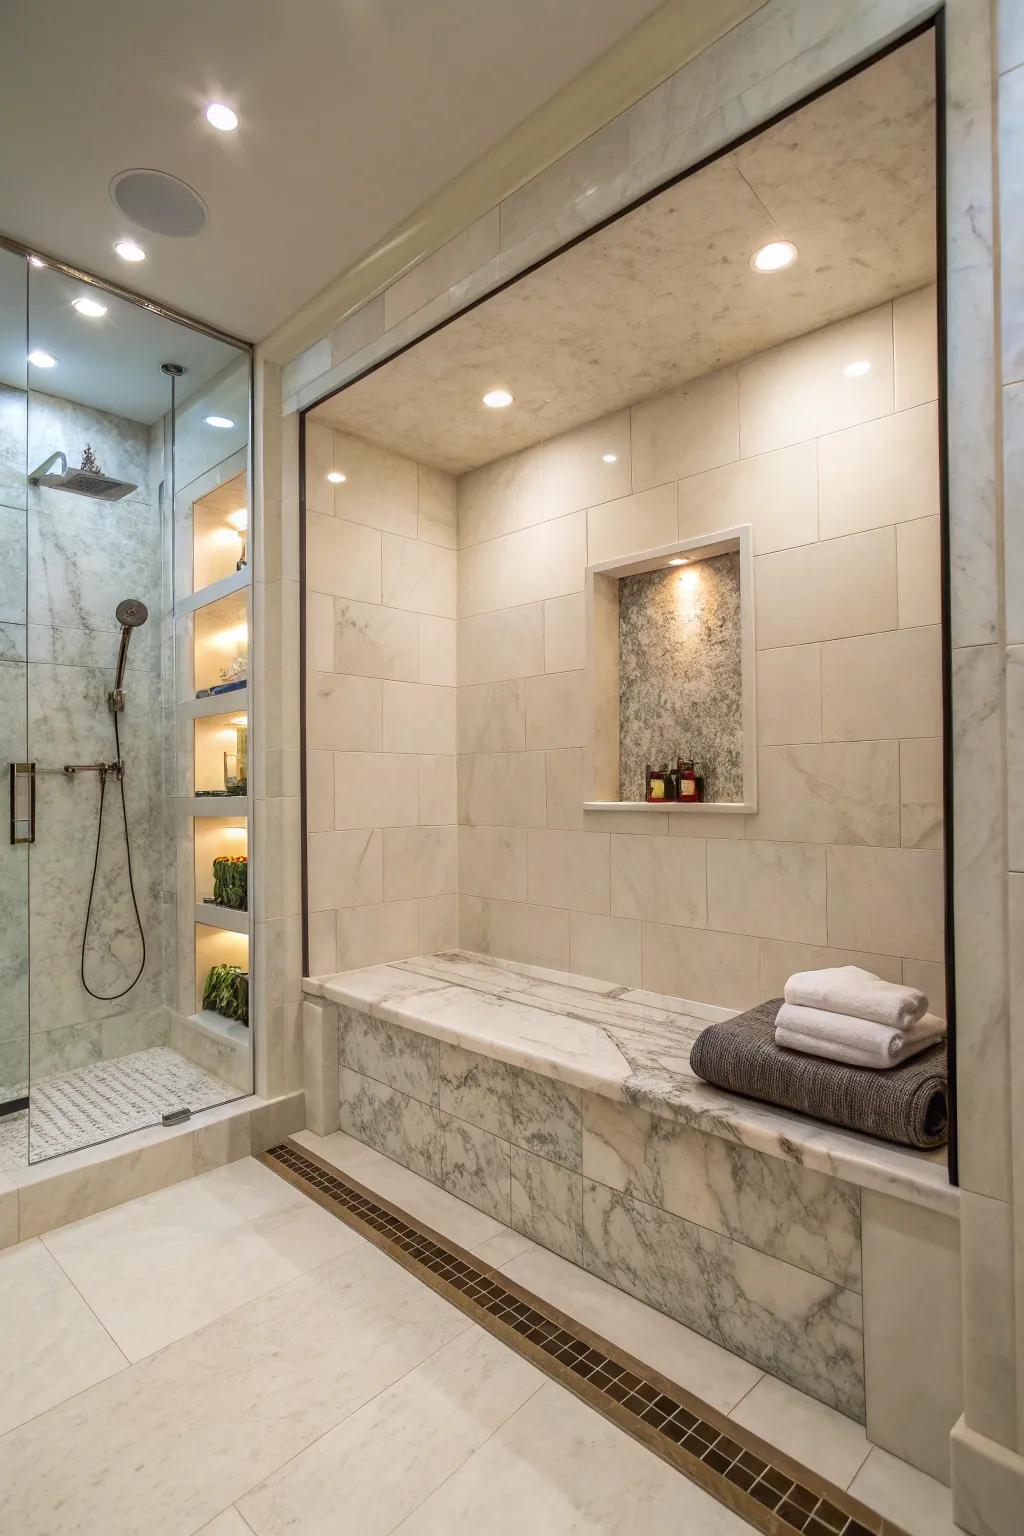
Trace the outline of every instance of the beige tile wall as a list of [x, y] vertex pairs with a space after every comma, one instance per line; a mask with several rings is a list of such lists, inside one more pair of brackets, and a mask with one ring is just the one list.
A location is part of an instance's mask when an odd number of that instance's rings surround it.
[[[823, 960], [857, 960], [893, 979], [915, 979], [941, 995], [943, 949], [940, 746], [941, 716], [935, 293], [929, 288], [856, 316], [462, 477], [458, 483], [458, 863], [461, 942], [467, 947], [725, 1005], [743, 1006], [777, 993], [790, 970]], [[742, 818], [583, 812], [586, 734], [583, 590], [585, 565], [741, 522], [754, 525], [760, 805], [757, 814]], [[851, 380], [842, 369], [862, 359], [871, 371]]]
[[[452, 946], [457, 935], [456, 726], [456, 498], [453, 478], [357, 439], [310, 423], [306, 439], [307, 529], [307, 824], [310, 973], [322, 974]], [[347, 476], [339, 485], [326, 479], [335, 470]]]

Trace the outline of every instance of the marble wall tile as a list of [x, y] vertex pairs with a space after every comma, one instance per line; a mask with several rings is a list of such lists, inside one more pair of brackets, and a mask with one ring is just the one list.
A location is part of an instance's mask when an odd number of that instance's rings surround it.
[[810, 441], [744, 459], [678, 482], [678, 522], [680, 539], [746, 523], [752, 525], [755, 554], [764, 554], [816, 542], [818, 535], [818, 443]]
[[928, 850], [834, 847], [828, 848], [828, 941], [833, 945], [868, 951], [894, 949], [900, 954], [935, 961], [943, 959], [943, 886], [941, 853]]
[[408, 900], [340, 909], [337, 914], [337, 969], [348, 970], [410, 957], [416, 954], [418, 946], [418, 914], [416, 901]]
[[381, 602], [381, 534], [375, 530], [311, 510], [306, 516], [306, 568], [317, 591], [370, 603]]
[[[836, 431], [891, 413], [894, 405], [891, 305], [886, 304], [749, 358], [738, 369], [741, 456], [746, 457]], [[844, 365], [852, 359], [868, 361], [872, 366], [867, 374], [853, 380], [843, 375]]]
[[821, 714], [821, 646], [816, 644], [759, 651], [757, 658], [757, 734], [760, 745], [785, 745], [820, 741], [822, 733]]
[[311, 910], [307, 913], [309, 958], [309, 974], [314, 977], [336, 974], [339, 968], [337, 958], [337, 913], [333, 910], [315, 912]]
[[427, 826], [386, 828], [383, 833], [384, 899], [390, 901], [457, 893], [457, 830], [455, 826]]
[[1018, 68], [1002, 76], [999, 85], [999, 153], [1001, 321], [1002, 345], [1002, 376], [1005, 382], [1018, 381], [1024, 376], [1024, 284], [1019, 273], [1024, 254], [1024, 177], [1019, 164], [1024, 146], [1024, 78]]
[[545, 827], [546, 818], [545, 755], [542, 751], [464, 755], [459, 759], [458, 782], [459, 822], [468, 825], [493, 824], [518, 827]]
[[417, 920], [418, 934], [416, 950], [420, 954], [432, 954], [457, 948], [459, 942], [458, 927], [458, 897], [455, 893], [442, 896], [422, 898], [417, 901]]
[[803, 644], [894, 629], [898, 621], [895, 534], [891, 528], [876, 530], [755, 558], [755, 594], [758, 646], [765, 649]]
[[449, 755], [425, 755], [418, 758], [418, 814], [420, 824], [437, 826], [454, 825], [457, 820], [457, 784], [456, 757]]
[[751, 1007], [761, 1000], [758, 939], [752, 936], [644, 922], [642, 928], [642, 962], [644, 987], [653, 991], [739, 1010]]
[[588, 563], [596, 564], [672, 543], [678, 538], [676, 508], [676, 484], [671, 481], [638, 493], [624, 496], [587, 509]]
[[585, 641], [585, 614], [583, 593], [576, 593], [568, 596], [547, 601], [544, 606], [544, 670], [549, 673], [556, 672], [579, 671], [586, 666]]
[[893, 301], [894, 371], [895, 411], [901, 412], [938, 398], [937, 320], [937, 293], [935, 285], [930, 285]]
[[378, 338], [384, 329], [384, 294], [379, 294], [348, 314], [330, 333], [331, 363], [336, 365]]
[[388, 1021], [383, 1021], [344, 1005], [338, 1005], [338, 1054], [340, 1065], [435, 1107], [439, 1101], [439, 1041]]
[[583, 1240], [582, 1175], [513, 1146], [511, 1154], [511, 1227], [517, 1231], [575, 1263], [582, 1263]]
[[588, 743], [589, 733], [586, 704], [587, 700], [586, 673], [582, 671], [550, 673], [544, 676], [527, 678], [525, 686], [526, 730], [526, 745], [529, 750], [581, 747]]
[[994, 295], [991, 267], [987, 265], [957, 272], [947, 297], [948, 456], [949, 460], [948, 486], [952, 608], [950, 618], [954, 648], [994, 643], [999, 609], [999, 578], [996, 467], [996, 403], [991, 382], [996, 372]]
[[[631, 490], [630, 452], [630, 411], [625, 409], [545, 441], [543, 445], [543, 494], [547, 516], [552, 518], [626, 496]], [[610, 453], [616, 455], [613, 462], [607, 463], [603, 456]]]
[[765, 940], [762, 945], [761, 962], [761, 992], [764, 999], [783, 997], [786, 981], [797, 971], [853, 964], [870, 971], [885, 980], [912, 985], [918, 983], [908, 982], [904, 972], [904, 964], [898, 956], [868, 953], [781, 941]]
[[512, 1141], [514, 1131], [511, 1081], [513, 1069], [509, 1064], [441, 1041], [439, 1047], [439, 1105], [445, 1116], [454, 1116], [506, 1142]]
[[[521, 902], [497, 899], [480, 899], [461, 893], [465, 890], [460, 868], [460, 944], [468, 949], [549, 968], [566, 970], [569, 966], [569, 915], [567, 911], [527, 905]], [[465, 834], [460, 830], [460, 843]]]
[[418, 624], [416, 615], [396, 608], [338, 599], [333, 600], [331, 663], [325, 667], [319, 660], [315, 634], [311, 632], [317, 605], [311, 606], [309, 599], [324, 598], [311, 592], [307, 599], [307, 622], [310, 626], [308, 660], [313, 669], [355, 675], [410, 681], [418, 680]]
[[343, 1066], [339, 1070], [339, 1123], [341, 1129], [436, 1184], [440, 1184], [440, 1117], [437, 1108]]
[[581, 511], [463, 549], [458, 570], [458, 616], [469, 617], [499, 609], [543, 600], [582, 590], [586, 560], [586, 513]]
[[455, 687], [457, 681], [456, 624], [454, 619], [431, 616], [420, 614], [418, 618], [419, 642], [419, 682]]
[[811, 844], [756, 841], [708, 841], [708, 926], [731, 934], [750, 933], [770, 938], [823, 943], [826, 938], [825, 849]]
[[575, 199], [592, 194], [595, 184], [607, 185], [627, 169], [629, 152], [629, 125], [621, 116], [590, 136], [526, 183], [501, 203], [501, 249], [505, 251], [517, 244], [539, 226], [551, 224]]
[[379, 752], [381, 748], [382, 683], [378, 680], [313, 672], [308, 675], [306, 704], [307, 747], [313, 750], [336, 751]]
[[[867, 1430], [871, 1441], [943, 1482], [949, 1482], [949, 1433], [963, 1406], [961, 1314], [960, 1231], [957, 1220], [868, 1190], [863, 1192], [864, 1335]], [[909, 1291], [905, 1282], [909, 1274], [928, 1276], [926, 1285]]]
[[586, 1178], [583, 1205], [583, 1267], [831, 1406], [861, 1422], [864, 1415], [861, 1299], [856, 1293]]
[[923, 737], [933, 737], [942, 733], [941, 675], [941, 636], [937, 625], [833, 641], [822, 646], [822, 733], [825, 741]]
[[499, 224], [498, 209], [494, 208], [476, 220], [397, 279], [385, 291], [385, 328], [391, 328], [447, 288], [499, 253]]
[[412, 538], [401, 538], [386, 534], [382, 536], [382, 597], [385, 605], [454, 620], [456, 613], [456, 555], [454, 549], [447, 549]]
[[683, 925], [690, 928], [706, 926], [707, 920], [707, 845], [703, 839], [679, 839], [612, 835], [611, 840], [611, 911], [614, 916]]
[[366, 753], [334, 753], [334, 824], [339, 828], [378, 828], [416, 825], [419, 819], [416, 764], [408, 757], [366, 752]]
[[583, 1176], [729, 1237], [854, 1291], [861, 1290], [860, 1191], [840, 1180], [685, 1127], [632, 1106], [589, 1093], [584, 1095]]
[[418, 504], [417, 537], [423, 541], [454, 549], [457, 545], [457, 491], [454, 476], [420, 463], [418, 467]]
[[542, 473], [543, 448], [539, 445], [520, 453], [502, 458], [459, 477], [457, 483], [459, 546], [468, 546], [507, 534], [545, 520]]
[[585, 792], [584, 775], [584, 750], [580, 748], [551, 749], [545, 753], [546, 799], [546, 824], [551, 829], [580, 830], [584, 823], [582, 804]]
[[[305, 637], [307, 666], [311, 671], [333, 672], [335, 668], [334, 606], [336, 600], [328, 594], [308, 590], [306, 602], [306, 620]], [[372, 605], [358, 604], [356, 608], [362, 608], [372, 614], [381, 613], [380, 609]]]
[[1002, 389], [1003, 417], [1004, 537], [1005, 619], [1007, 642], [1012, 645], [1024, 643], [1024, 528], [1020, 509], [1024, 507], [1024, 383]]
[[609, 839], [607, 835], [579, 832], [530, 829], [527, 834], [528, 900], [536, 904], [581, 911], [608, 913], [610, 900]]
[[507, 1225], [510, 1220], [510, 1148], [508, 1143], [472, 1124], [443, 1113], [440, 1117], [440, 1183], [447, 1191]]
[[939, 505], [939, 467], [937, 406], [933, 400], [914, 408], [879, 418], [822, 438], [819, 443], [820, 509], [820, 537], [835, 538], [882, 526], [937, 516]]
[[310, 911], [323, 911], [378, 902], [383, 899], [382, 834], [379, 830], [335, 830], [308, 834], [307, 898]]
[[940, 738], [922, 738], [900, 742], [900, 843], [906, 848], [940, 848], [942, 843], [943, 795], [942, 768], [942, 743]]
[[739, 440], [736, 369], [728, 368], [689, 382], [679, 388], [634, 406], [631, 411], [633, 470], [633, 491], [642, 491], [670, 480], [678, 480], [733, 461], [739, 456]]
[[[327, 486], [333, 498], [333, 513], [338, 518], [415, 540], [417, 530], [418, 488], [417, 464], [411, 460], [382, 447], [349, 434], [334, 431], [331, 461], [324, 466], [318, 464], [311, 475], [307, 472], [307, 484], [321, 485], [329, 468], [344, 473], [345, 482]], [[307, 434], [307, 456], [311, 446]]]
[[457, 732], [458, 752], [465, 755], [522, 752], [526, 744], [526, 707], [524, 683], [519, 678], [460, 687], [458, 697]]
[[941, 620], [941, 560], [939, 518], [933, 517], [902, 524], [897, 528], [898, 603], [900, 628], [940, 624]]
[[467, 685], [496, 682], [544, 672], [544, 606], [536, 603], [458, 620], [458, 679], [460, 684]]
[[512, 1111], [512, 1139], [516, 1147], [565, 1169], [578, 1172], [582, 1166], [582, 1121], [581, 1092], [578, 1087], [524, 1069], [509, 1067]]
[[897, 846], [900, 841], [900, 746], [895, 741], [761, 747], [758, 753], [758, 814], [745, 819], [747, 836], [783, 842], [813, 842]]
[[328, 1136], [338, 1129], [338, 1100], [337, 1091], [339, 1062], [338, 1057], [339, 1032], [337, 1013], [334, 1005], [305, 1001], [302, 1012], [303, 1052], [303, 1082], [308, 1129], [319, 1136]]
[[627, 987], [639, 987], [642, 983], [641, 960], [641, 926], [639, 920], [605, 916], [581, 912], [572, 912], [570, 922], [570, 969], [578, 974], [614, 982]]
[[384, 752], [436, 754], [442, 755], [455, 752], [456, 689], [447, 687], [386, 681], [382, 684], [383, 704], [382, 744]]
[[459, 894], [493, 897], [508, 901], [527, 901], [527, 833], [524, 829], [478, 826], [462, 826], [459, 830], [458, 844]]

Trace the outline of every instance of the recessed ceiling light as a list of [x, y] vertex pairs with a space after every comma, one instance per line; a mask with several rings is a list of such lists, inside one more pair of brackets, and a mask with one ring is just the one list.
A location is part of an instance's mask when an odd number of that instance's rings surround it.
[[844, 376], [851, 378], [856, 378], [863, 377], [871, 371], [871, 362], [865, 359], [860, 359], [848, 363], [843, 369]]
[[796, 246], [791, 241], [784, 240], [770, 242], [758, 249], [750, 259], [750, 264], [753, 269], [762, 273], [774, 272], [787, 268], [795, 262], [798, 254]]
[[238, 116], [231, 108], [222, 103], [212, 102], [205, 108], [205, 115], [208, 122], [216, 129], [223, 132], [230, 132], [238, 128]]
[[500, 388], [488, 391], [482, 398], [484, 406], [494, 409], [499, 409], [507, 407], [513, 403], [514, 397], [509, 391]]
[[611, 452], [609, 452], [602, 455], [602, 461], [607, 464], [617, 463], [618, 455]]
[[124, 260], [134, 263], [146, 260], [146, 253], [138, 243], [131, 239], [126, 238], [117, 241], [114, 246], [115, 252]]
[[347, 478], [343, 472], [337, 471], [331, 471], [326, 474], [327, 480], [333, 484], [338, 484], [345, 483]]
[[668, 561], [668, 566], [682, 566], [688, 564], [689, 562], [688, 558], [684, 557], [675, 557]]
[[35, 255], [30, 255], [28, 259], [30, 264], [34, 267], [38, 268], [42, 268], [46, 265], [42, 259]]
[[105, 305], [92, 298], [83, 296], [72, 301], [72, 306], [78, 313], [90, 318], [99, 318], [106, 314], [107, 310]]
[[53, 368], [56, 364], [56, 359], [50, 354], [42, 349], [33, 349], [28, 355], [28, 362], [34, 366], [40, 368]]
[[215, 415], [211, 415], [204, 418], [206, 424], [211, 427], [219, 429], [231, 429], [235, 424], [233, 420], [223, 416]]

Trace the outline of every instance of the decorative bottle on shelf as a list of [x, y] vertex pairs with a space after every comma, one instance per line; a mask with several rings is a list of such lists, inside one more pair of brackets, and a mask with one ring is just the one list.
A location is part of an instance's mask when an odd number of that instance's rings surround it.
[[646, 802], [663, 802], [667, 797], [667, 768], [657, 769], [648, 765], [646, 769]]
[[684, 759], [680, 757], [677, 762], [678, 799], [683, 802], [697, 803], [703, 800], [703, 779], [696, 774], [693, 761]]

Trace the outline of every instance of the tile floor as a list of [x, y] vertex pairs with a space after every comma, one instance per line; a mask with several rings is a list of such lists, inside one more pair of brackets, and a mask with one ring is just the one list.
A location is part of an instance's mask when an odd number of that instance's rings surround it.
[[[338, 1536], [441, 1536], [646, 1532], [650, 1536], [749, 1536], [749, 1527], [263, 1166], [247, 1158], [0, 1253], [0, 1473], [5, 1521], [22, 1536], [253, 1536]], [[869, 1445], [858, 1427], [341, 1134], [323, 1139], [302, 1132], [298, 1139], [359, 1180], [682, 1383], [920, 1536], [954, 1536], [947, 1489]]]
[[195, 1112], [242, 1096], [239, 1091], [169, 1047], [158, 1046], [47, 1078], [30, 1088], [30, 1110], [0, 1118], [0, 1172], [24, 1166], [29, 1160], [29, 1139], [33, 1163], [159, 1123], [164, 1113], [185, 1106]]

